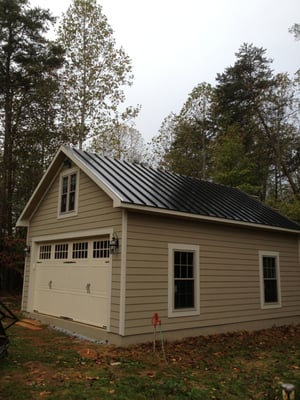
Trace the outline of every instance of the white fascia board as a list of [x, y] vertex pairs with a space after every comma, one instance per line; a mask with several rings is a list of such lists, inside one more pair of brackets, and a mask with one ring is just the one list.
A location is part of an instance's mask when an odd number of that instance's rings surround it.
[[76, 156], [72, 151], [67, 148], [65, 148], [65, 153], [71, 161], [73, 161], [91, 180], [113, 200], [113, 206], [116, 207], [120, 207], [122, 202], [122, 198], [107, 184], [98, 176], [93, 173], [91, 169], [90, 169], [78, 158]]
[[[59, 150], [54, 157], [51, 162], [39, 183], [28, 201], [17, 221], [16, 224], [17, 227], [29, 226], [30, 218], [28, 219], [24, 219], [24, 215], [25, 215], [31, 203], [36, 196], [39, 190], [43, 184], [45, 180], [46, 177], [52, 168], [55, 163], [61, 152], [65, 152], [66, 148], [62, 145]], [[39, 204], [41, 203], [40, 202], [45, 196], [48, 191], [49, 190], [45, 190], [38, 203]], [[52, 185], [48, 185], [48, 189], [50, 186]], [[55, 178], [56, 176], [58, 174], [55, 174]]]
[[37, 195], [45, 180], [47, 176], [53, 168], [54, 164], [62, 152], [66, 157], [67, 157], [92, 180], [101, 189], [113, 200], [113, 207], [120, 207], [122, 200], [113, 190], [98, 177], [78, 158], [74, 154], [69, 148], [65, 146], [61, 146], [60, 148], [51, 162], [43, 176], [29, 200], [23, 210], [17, 221], [16, 226], [19, 227], [24, 227], [29, 226], [30, 220], [36, 209], [40, 203], [47, 193], [53, 181], [57, 176], [61, 169], [58, 169], [50, 183], [37, 203], [37, 206], [28, 218], [24, 218], [27, 212], [30, 205], [34, 199]]
[[172, 210], [153, 207], [136, 205], [126, 203], [122, 203], [122, 207], [128, 209], [140, 212], [153, 213], [179, 217], [201, 221], [216, 223], [220, 223], [234, 226], [238, 226], [273, 231], [290, 233], [300, 235], [300, 230], [296, 230], [267, 225], [263, 225], [255, 223], [251, 223], [240, 221], [232, 220], [221, 218], [213, 217], [197, 214], [188, 213]]

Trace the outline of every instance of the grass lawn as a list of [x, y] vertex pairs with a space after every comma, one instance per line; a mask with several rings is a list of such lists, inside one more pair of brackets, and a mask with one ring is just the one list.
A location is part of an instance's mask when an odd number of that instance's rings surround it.
[[166, 362], [159, 341], [154, 352], [152, 343], [123, 348], [119, 348], [109, 345], [102, 345], [74, 338], [44, 326], [35, 331], [24, 327], [15, 325], [7, 330], [10, 341], [8, 358], [0, 359], [0, 400], [26, 400], [37, 399], [60, 400], [103, 400], [107, 399], [134, 400], [196, 399], [201, 400], [216, 399], [221, 400], [282, 399], [280, 384], [284, 382], [294, 383], [300, 389], [300, 326], [275, 328], [252, 333], [241, 332], [223, 335], [217, 335], [187, 339], [175, 343], [165, 342]]

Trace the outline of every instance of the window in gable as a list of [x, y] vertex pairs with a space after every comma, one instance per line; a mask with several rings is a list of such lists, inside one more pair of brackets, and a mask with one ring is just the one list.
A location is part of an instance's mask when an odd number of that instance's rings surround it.
[[261, 291], [261, 304], [262, 308], [277, 307], [281, 307], [280, 279], [279, 268], [279, 254], [275, 252], [260, 252], [260, 269]]
[[76, 212], [77, 204], [76, 205], [77, 200], [78, 184], [78, 173], [73, 171], [68, 174], [61, 175], [60, 188], [60, 203], [59, 207], [60, 215], [63, 215]]

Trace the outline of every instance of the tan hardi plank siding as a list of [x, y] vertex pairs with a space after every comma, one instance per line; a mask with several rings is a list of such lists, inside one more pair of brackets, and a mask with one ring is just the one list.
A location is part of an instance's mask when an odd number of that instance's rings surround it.
[[57, 218], [59, 187], [59, 178], [56, 179], [52, 187], [43, 201], [31, 222], [30, 229], [30, 236], [33, 237], [41, 235], [49, 235], [73, 231], [93, 229], [115, 226], [121, 224], [121, 212], [117, 209], [113, 209], [112, 204], [112, 200], [88, 178], [85, 174], [81, 172], [80, 177], [79, 190], [79, 203], [78, 214], [74, 216], [65, 218]]
[[[59, 177], [56, 178], [48, 192], [36, 211], [30, 223], [28, 234], [29, 244], [33, 238], [44, 236], [53, 236], [72, 232], [87, 231], [95, 229], [108, 229], [112, 228], [118, 235], [121, 242], [121, 234], [122, 214], [120, 209], [113, 208], [113, 202], [92, 180], [81, 171], [80, 173], [78, 211], [77, 215], [65, 218], [58, 218]], [[111, 331], [118, 332], [119, 326], [119, 305], [120, 299], [119, 295], [120, 277], [120, 265], [119, 254], [113, 257], [111, 313]], [[28, 297], [28, 281], [29, 275], [27, 270], [24, 281], [23, 306], [26, 310], [26, 304]]]
[[[161, 217], [156, 217], [135, 213], [129, 213], [128, 224], [128, 244], [126, 308], [126, 334], [150, 333], [153, 329], [151, 325], [151, 318], [154, 312], [158, 312], [163, 323], [164, 331], [227, 324], [299, 315], [300, 303], [300, 274], [297, 239], [294, 235], [235, 227]], [[199, 245], [200, 249], [200, 316], [168, 318], [168, 243]], [[260, 302], [259, 250], [279, 252], [280, 260], [282, 308], [262, 310]]]

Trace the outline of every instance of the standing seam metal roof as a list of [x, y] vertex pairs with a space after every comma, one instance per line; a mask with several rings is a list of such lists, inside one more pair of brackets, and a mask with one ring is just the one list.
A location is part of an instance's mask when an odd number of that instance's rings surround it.
[[184, 176], [166, 171], [127, 162], [123, 160], [118, 160], [75, 149], [70, 149], [74, 156], [78, 159], [119, 198], [122, 203], [138, 206], [143, 206], [210, 217], [256, 224], [300, 231], [300, 225], [294, 222], [238, 189], [232, 188], [211, 182]]

